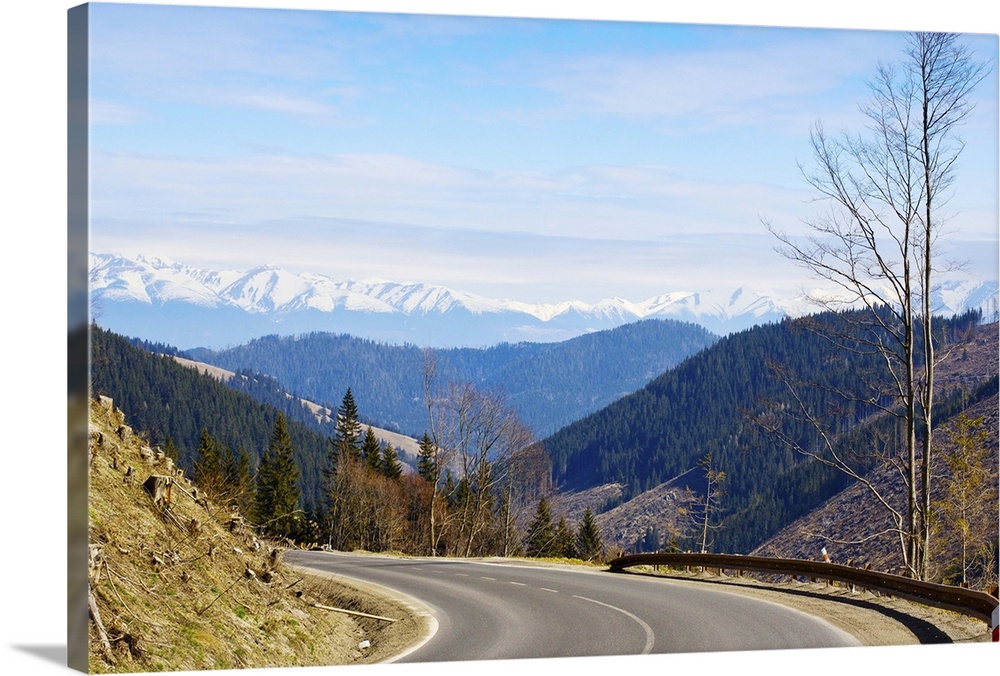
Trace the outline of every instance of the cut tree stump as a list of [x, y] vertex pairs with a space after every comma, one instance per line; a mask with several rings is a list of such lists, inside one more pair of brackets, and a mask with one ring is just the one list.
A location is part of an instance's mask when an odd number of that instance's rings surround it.
[[172, 501], [171, 491], [173, 483], [173, 478], [168, 476], [156, 475], [150, 475], [144, 483], [143, 487], [150, 495], [155, 505], [160, 506], [169, 505]]

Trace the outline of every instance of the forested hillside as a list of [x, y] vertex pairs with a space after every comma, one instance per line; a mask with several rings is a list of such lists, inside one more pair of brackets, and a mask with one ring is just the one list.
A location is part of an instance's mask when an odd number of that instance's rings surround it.
[[[1000, 409], [998, 386], [998, 327], [995, 323], [979, 327], [973, 340], [964, 341], [940, 361], [935, 376], [941, 392], [951, 393], [936, 414], [932, 499], [934, 515], [931, 542], [933, 558], [932, 577], [953, 584], [968, 584], [982, 590], [996, 584], [997, 566], [998, 429]], [[865, 484], [857, 483], [782, 529], [751, 553], [755, 555], [812, 558], [824, 546], [835, 562], [897, 571], [905, 569], [899, 541], [888, 513]], [[906, 490], [893, 467], [878, 467], [867, 478], [881, 495], [899, 498]]]
[[[92, 388], [94, 393], [111, 397], [118, 407], [127, 412], [134, 427], [146, 435], [151, 445], [174, 450], [178, 465], [190, 473], [194, 468], [202, 432], [206, 431], [224, 452], [228, 450], [235, 458], [244, 453], [252, 468], [257, 467], [281, 410], [260, 402], [248, 393], [237, 391], [212, 378], [180, 365], [170, 356], [159, 356], [135, 346], [128, 339], [95, 326], [91, 330]], [[330, 437], [291, 419], [288, 426], [299, 468], [299, 483], [306, 508], [321, 504], [321, 473], [328, 463]], [[285, 398], [289, 406], [299, 406], [297, 402]]]
[[[544, 436], [638, 388], [687, 357], [714, 343], [716, 337], [698, 326], [670, 320], [647, 320], [553, 344], [530, 343], [502, 344], [486, 349], [431, 350], [440, 382], [472, 382], [478, 387], [503, 393], [524, 422], [537, 436]], [[185, 353], [192, 358], [234, 371], [250, 370], [271, 376], [298, 395], [335, 408], [348, 387], [354, 391], [360, 411], [375, 425], [419, 437], [428, 426], [424, 389], [425, 351], [415, 346], [394, 346], [344, 335], [313, 333], [295, 337], [268, 336], [225, 351], [196, 350]]]
[[[614, 498], [588, 505], [594, 512], [607, 511], [694, 469], [682, 489], [691, 491], [695, 506], [704, 485], [705, 462], [711, 460], [711, 471], [722, 473], [711, 515], [711, 550], [745, 554], [849, 485], [848, 477], [787, 448], [774, 434], [775, 430], [805, 448], [820, 441], [817, 430], [799, 415], [790, 387], [796, 387], [802, 404], [836, 422], [837, 443], [865, 469], [876, 463], [865, 448], [898, 435], [891, 417], [877, 415], [893, 401], [862, 397], [880, 373], [878, 355], [838, 352], [816, 326], [832, 326], [841, 316], [822, 315], [758, 328], [728, 336], [669, 370], [636, 392], [558, 431], [520, 456], [521, 442], [500, 459], [483, 448], [482, 475], [505, 477], [510, 486], [527, 478], [514, 467], [531, 457], [546, 476], [528, 477], [533, 488], [518, 497], [517, 510], [531, 510], [538, 490], [545, 492], [549, 474], [558, 492], [577, 491], [610, 484], [621, 485]], [[193, 469], [206, 431], [231, 458], [245, 456], [252, 468], [258, 466], [280, 410], [239, 391], [164, 357], [139, 348], [129, 340], [95, 327], [92, 335], [93, 389], [116, 400], [153, 445], [174, 449], [180, 466]], [[289, 421], [288, 428], [295, 451], [303, 508], [324, 508], [324, 470], [330, 469], [331, 437], [336, 434]], [[996, 395], [996, 377], [989, 379], [974, 357], [963, 357], [961, 375], [939, 382], [937, 421], [942, 424], [965, 408]], [[977, 314], [936, 321], [942, 353], [967, 354], [963, 345], [975, 333]], [[461, 510], [472, 483], [461, 482], [459, 473], [444, 481], [449, 467], [439, 466], [439, 493], [426, 500], [445, 510]], [[514, 551], [518, 538], [507, 540], [515, 521], [491, 523], [475, 546], [483, 553]], [[423, 352], [414, 348], [379, 351], [377, 345], [360, 340], [356, 361], [395, 355], [403, 361], [379, 365], [380, 369], [404, 368], [406, 355], [419, 357], [422, 377]], [[641, 538], [648, 548], [646, 529], [636, 532], [634, 514], [607, 539], [628, 547]], [[288, 409], [299, 405], [271, 380], [246, 376], [248, 387], [276, 390], [267, 394]], [[441, 539], [431, 537], [448, 551], [460, 551], [460, 529]], [[692, 548], [698, 540], [693, 530], [698, 514], [687, 520], [693, 531], [674, 543]], [[483, 497], [499, 509], [514, 505], [511, 495]], [[371, 401], [363, 383], [350, 386], [357, 402]], [[426, 536], [411, 532], [408, 545], [419, 551]], [[346, 362], [351, 339], [334, 340]], [[502, 346], [499, 350], [524, 350], [530, 355], [536, 346]], [[410, 482], [406, 499], [420, 494], [418, 482]], [[384, 479], [360, 473], [357, 484]], [[448, 372], [439, 361], [437, 378], [444, 379]], [[358, 415], [376, 418], [359, 403]], [[492, 402], [492, 395], [483, 389], [476, 396]], [[299, 339], [322, 341], [328, 337], [313, 335]], [[635, 509], [618, 510], [617, 521]], [[385, 484], [398, 493], [402, 483]], [[383, 545], [403, 542], [402, 534]], [[490, 518], [506, 518], [501, 510]], [[407, 504], [400, 497], [401, 515]]]
[[[711, 454], [715, 469], [726, 474], [715, 520], [722, 526], [713, 533], [714, 551], [745, 553], [782, 527], [849, 485], [845, 475], [803, 458], [754, 421], [766, 415], [779, 421], [781, 432], [806, 447], [820, 442], [815, 428], [795, 413], [798, 405], [790, 395], [789, 380], [812, 385], [798, 390], [806, 407], [835, 418], [843, 435], [874, 416], [886, 401], [869, 402], [861, 395], [879, 374], [879, 355], [837, 352], [815, 326], [838, 321], [835, 315], [822, 316], [758, 327], [726, 337], [639, 390], [545, 439], [543, 443], [553, 463], [553, 478], [560, 490], [579, 490], [611, 483], [623, 484], [623, 503], [689, 470]], [[967, 334], [978, 317], [971, 315], [938, 322], [942, 342]], [[981, 396], [971, 387], [945, 396]], [[857, 450], [867, 441], [858, 435]], [[856, 398], [843, 398], [842, 393], [855, 393]]]
[[[228, 386], [211, 376], [177, 362], [173, 356], [149, 352], [128, 339], [96, 327], [92, 327], [92, 394], [109, 396], [128, 415], [136, 431], [152, 449], [163, 451], [210, 493], [217, 493], [250, 516], [251, 523], [262, 532], [307, 543], [321, 542], [340, 550], [397, 551], [415, 554], [439, 553], [469, 556], [512, 555], [523, 551], [524, 514], [534, 508], [542, 487], [548, 485], [548, 464], [531, 444], [531, 438], [511, 410], [488, 393], [465, 387], [455, 395], [462, 398], [440, 408], [441, 416], [459, 418], [456, 428], [436, 429], [444, 449], [425, 436], [421, 441], [418, 473], [404, 473], [389, 445], [382, 446], [360, 423], [359, 409], [348, 389], [337, 409], [338, 421], [331, 437], [286, 419], [282, 412]], [[587, 548], [589, 558], [599, 555], [599, 546]]]

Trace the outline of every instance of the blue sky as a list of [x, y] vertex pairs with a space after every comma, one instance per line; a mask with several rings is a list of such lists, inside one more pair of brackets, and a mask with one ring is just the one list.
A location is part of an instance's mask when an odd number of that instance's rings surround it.
[[[857, 110], [877, 62], [898, 60], [905, 38], [897, 32], [575, 20], [557, 20], [170, 6], [97, 4], [91, 6], [91, 250], [164, 256], [197, 266], [244, 268], [268, 264], [344, 278], [374, 277], [441, 284], [483, 294], [536, 302], [618, 296], [638, 300], [667, 291], [749, 287], [786, 294], [809, 283], [804, 273], [776, 255], [762, 219], [794, 233], [817, 208], [797, 164], [809, 161], [809, 129], [819, 119], [829, 129], [857, 130], [865, 123]], [[961, 132], [967, 143], [951, 207], [954, 212], [948, 253], [985, 277], [997, 276], [997, 90], [994, 76], [976, 91], [977, 110]], [[980, 57], [996, 61], [996, 35], [967, 37]]]

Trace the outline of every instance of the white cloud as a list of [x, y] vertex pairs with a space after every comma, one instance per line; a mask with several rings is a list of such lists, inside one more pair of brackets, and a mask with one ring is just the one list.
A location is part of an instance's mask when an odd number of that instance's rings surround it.
[[230, 102], [252, 108], [297, 115], [318, 116], [324, 116], [331, 115], [336, 110], [332, 106], [306, 98], [265, 91], [258, 91], [239, 94], [235, 94], [230, 98]]
[[647, 239], [666, 233], [698, 232], [705, 234], [758, 229], [757, 215], [766, 208], [802, 200], [794, 191], [760, 183], [695, 179], [672, 167], [596, 165], [563, 170], [502, 172], [460, 169], [392, 154], [317, 155], [263, 154], [244, 157], [200, 158], [101, 153], [93, 153], [93, 212], [98, 217], [162, 220], [174, 214], [200, 214], [200, 219], [244, 223], [295, 217], [350, 218], [368, 221], [408, 223], [451, 230], [525, 231], [554, 236], [602, 238], [613, 230], [620, 239]]
[[89, 103], [88, 120], [91, 125], [106, 126], [131, 125], [147, 120], [150, 116], [147, 112], [136, 107], [100, 98], [90, 98]]
[[703, 129], [801, 120], [803, 108], [823, 97], [844, 96], [840, 90], [846, 78], [856, 78], [871, 68], [874, 54], [885, 53], [887, 46], [884, 38], [878, 46], [857, 33], [833, 32], [809, 32], [807, 38], [781, 32], [767, 33], [770, 39], [758, 41], [752, 46], [708, 50], [698, 49], [675, 49], [667, 42], [661, 51], [649, 54], [627, 55], [599, 53], [546, 61], [535, 66], [537, 85], [558, 95], [564, 107], [631, 118], [661, 118], [661, 126], [681, 124], [678, 130]]

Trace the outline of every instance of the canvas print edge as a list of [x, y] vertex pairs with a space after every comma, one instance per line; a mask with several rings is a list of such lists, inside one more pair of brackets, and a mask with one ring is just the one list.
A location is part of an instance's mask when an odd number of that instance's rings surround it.
[[[85, 398], [88, 384], [81, 368], [88, 361], [89, 349], [85, 336], [87, 331], [86, 318], [81, 325], [73, 307], [86, 311], [85, 293], [88, 287], [86, 270], [73, 263], [86, 257], [87, 247], [85, 241], [81, 243], [81, 232], [86, 240], [86, 196], [78, 187], [86, 184], [87, 169], [79, 163], [79, 150], [86, 147], [86, 107], [73, 92], [73, 84], [86, 80], [86, 68], [81, 69], [82, 63], [73, 38], [82, 29], [86, 33], [86, 6], [70, 10], [70, 59], [71, 87], [69, 99], [70, 165], [69, 196], [70, 209], [69, 222], [70, 246], [69, 277], [70, 315], [68, 345], [69, 364], [68, 385], [70, 401], [70, 434], [69, 475], [72, 481], [74, 477], [86, 476], [86, 469], [80, 464], [84, 459], [74, 452], [73, 437], [86, 438], [86, 417], [74, 412], [73, 401], [81, 395]], [[80, 524], [79, 516], [86, 513], [86, 489], [81, 490], [70, 484], [69, 535], [70, 544], [68, 562], [70, 574], [69, 585], [69, 663], [74, 668], [86, 670], [87, 613], [81, 599], [85, 595], [86, 580], [80, 578], [79, 571], [86, 570], [87, 554], [86, 524]], [[76, 306], [71, 299], [80, 298], [80, 289], [84, 290], [84, 299]], [[83, 645], [83, 654], [77, 649]]]

